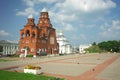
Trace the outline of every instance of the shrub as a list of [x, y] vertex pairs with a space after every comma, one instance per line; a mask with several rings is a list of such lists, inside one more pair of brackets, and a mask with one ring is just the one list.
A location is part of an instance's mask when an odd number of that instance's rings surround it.
[[33, 55], [31, 54], [27, 54], [26, 58], [27, 57], [33, 57]]
[[65, 54], [59, 54], [59, 56], [63, 56]]
[[24, 67], [26, 68], [24, 69], [33, 69], [38, 70], [42, 68], [39, 66], [28, 65]]

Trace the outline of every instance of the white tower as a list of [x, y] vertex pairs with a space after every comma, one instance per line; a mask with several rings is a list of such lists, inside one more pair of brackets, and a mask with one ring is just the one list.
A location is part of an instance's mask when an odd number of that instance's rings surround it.
[[64, 35], [62, 30], [60, 30], [57, 36], [57, 41], [59, 44], [59, 53], [62, 54], [68, 54], [73, 52], [70, 50], [72, 50], [72, 46], [69, 44], [67, 39]]

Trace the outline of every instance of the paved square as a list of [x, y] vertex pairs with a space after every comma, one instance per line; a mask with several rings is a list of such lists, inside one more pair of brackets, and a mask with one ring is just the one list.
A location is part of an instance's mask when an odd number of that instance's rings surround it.
[[[19, 58], [14, 61], [4, 62], [0, 62], [0, 69], [6, 69], [14, 71], [23, 72], [24, 66], [28, 65], [29, 64], [38, 65], [42, 67], [43, 75], [50, 75], [58, 77], [62, 77], [67, 79], [70, 80], [118, 80], [120, 79], [119, 75], [120, 77], [120, 62], [119, 64], [120, 58], [120, 54], [108, 53], [103, 53], [101, 54], [94, 54], [76, 55], [69, 55], [63, 56], [49, 57], [45, 57], [29, 58], [21, 59]], [[11, 57], [10, 59], [12, 59]]]

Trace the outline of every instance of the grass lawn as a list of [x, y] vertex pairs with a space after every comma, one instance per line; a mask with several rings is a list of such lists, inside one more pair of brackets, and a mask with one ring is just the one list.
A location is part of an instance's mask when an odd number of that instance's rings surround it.
[[54, 77], [47, 76], [39, 75], [30, 74], [24, 73], [13, 72], [0, 70], [0, 78], [3, 80], [65, 80], [63, 79], [57, 79]]
[[0, 59], [0, 63], [1, 62], [13, 61], [14, 60], [12, 60]]

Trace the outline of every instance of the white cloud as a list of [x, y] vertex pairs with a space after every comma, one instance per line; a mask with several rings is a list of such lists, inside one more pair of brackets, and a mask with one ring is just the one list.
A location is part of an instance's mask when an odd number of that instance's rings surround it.
[[75, 42], [79, 43], [78, 46], [81, 42], [82, 43], [87, 41], [87, 36], [84, 34], [79, 34], [77, 35], [71, 34], [70, 38], [72, 43], [77, 43]]
[[110, 24], [106, 23], [102, 26], [101, 27], [102, 32], [100, 32], [100, 35], [104, 38], [112, 38], [110, 39], [115, 38], [119, 38], [120, 32], [120, 20], [114, 20], [110, 23], [112, 24], [108, 23]]
[[63, 26], [66, 28], [63, 28], [67, 31], [71, 31], [75, 30], [71, 24], [64, 24]]
[[[61, 23], [59, 22], [71, 22], [76, 20], [77, 18], [75, 14], [65, 14], [61, 13], [57, 12], [59, 13], [53, 11], [49, 11], [50, 16], [53, 20], [53, 21], [57, 23], [57, 22]], [[56, 21], [56, 19], [57, 19], [57, 20]]]
[[27, 16], [31, 14], [36, 15], [38, 15], [38, 12], [33, 9], [35, 8], [30, 7], [28, 8], [27, 8], [23, 11], [19, 11], [15, 14], [18, 15], [23, 16]]
[[[23, 0], [23, 1], [27, 6], [33, 7], [34, 5], [36, 3], [34, 2], [35, 0]], [[37, 0], [36, 1], [37, 1]]]
[[30, 14], [37, 15], [38, 13], [34, 8], [34, 6], [39, 4], [39, 5], [43, 3], [46, 3], [47, 5], [49, 4], [56, 3], [56, 5], [51, 6], [51, 9], [53, 9], [53, 11], [51, 11], [52, 14], [58, 17], [57, 19], [60, 19], [57, 21], [73, 21], [78, 19], [79, 18], [80, 18], [78, 14], [81, 14], [81, 12], [91, 12], [95, 11], [94, 12], [98, 10], [105, 10], [105, 12], [108, 8], [108, 10], [117, 6], [116, 5], [113, 1], [112, 3], [112, 0], [60, 0], [62, 1], [54, 0], [49, 0], [51, 1], [47, 0], [23, 0], [23, 1], [25, 4], [26, 5], [29, 7], [27, 8], [23, 11], [19, 11], [15, 14], [18, 15], [25, 16], [29, 16], [27, 15]]
[[57, 0], [23, 0], [23, 1], [26, 5], [30, 7], [35, 7], [33, 6], [37, 4], [44, 3], [51, 4], [57, 2]]
[[11, 35], [7, 32], [3, 30], [0, 30], [0, 36], [8, 36]]
[[76, 41], [81, 40], [79, 39], [81, 38], [76, 35], [71, 35], [71, 37], [70, 37], [72, 41]]
[[95, 28], [96, 26], [96, 24], [90, 24], [80, 23], [79, 26], [81, 28]]
[[[57, 25], [65, 30], [66, 31], [74, 31], [76, 29], [74, 28], [73, 27], [72, 22], [76, 21], [77, 18], [76, 17], [74, 14], [70, 15], [63, 14], [61, 13], [57, 13], [53, 11], [49, 11], [50, 16], [54, 24], [55, 22], [57, 24], [56, 27]], [[60, 24], [60, 26], [59, 25]]]
[[22, 0], [23, 2], [23, 3], [28, 7], [23, 10], [25, 11], [17, 11], [16, 15], [21, 16], [27, 16], [31, 14], [35, 15], [39, 15], [38, 14], [39, 11], [36, 11], [34, 7], [35, 5], [39, 5], [43, 3], [51, 4], [59, 1], [55, 0], [49, 0], [51, 1], [47, 0]]
[[38, 1], [50, 4], [57, 2], [59, 0], [38, 0]]
[[[89, 21], [96, 21], [95, 23], [99, 20], [96, 18], [103, 17], [104, 12], [108, 11], [112, 8], [115, 8], [116, 7], [116, 3], [115, 3], [111, 0], [65, 0], [62, 2], [56, 3], [55, 6], [54, 5], [51, 9], [51, 11], [49, 11], [52, 21], [57, 24], [63, 24], [61, 23], [68, 24], [69, 24], [75, 27], [79, 27], [74, 25], [78, 24], [82, 24], [80, 23], [83, 22], [85, 23], [84, 27], [86, 27], [86, 23], [87, 21], [91, 22]], [[88, 26], [87, 24], [87, 27], [92, 28], [97, 26], [95, 25], [90, 23], [89, 25], [91, 26]], [[64, 25], [61, 25], [67, 28], [63, 28], [67, 30], [71, 30], [73, 29], [69, 29], [69, 28]], [[99, 10], [99, 12], [102, 12], [98, 14], [97, 14]]]
[[65, 2], [64, 3], [60, 3], [56, 4], [56, 7], [62, 9], [60, 10], [64, 10], [63, 13], [65, 10], [74, 11], [80, 11], [87, 12], [91, 12], [99, 10], [105, 10], [116, 7], [116, 4], [111, 0], [65, 0]]
[[112, 24], [111, 30], [115, 30], [120, 31], [120, 20], [114, 20], [113, 19]]
[[88, 39], [87, 38], [85, 34], [80, 34], [80, 39], [84, 40]]
[[[81, 34], [80, 29], [81, 27], [81, 31], [87, 29], [90, 29], [94, 31], [97, 26], [103, 22], [100, 21], [105, 20], [107, 22], [107, 19], [104, 18], [106, 18], [105, 13], [107, 14], [110, 14], [105, 12], [109, 12], [110, 10], [111, 9], [116, 7], [116, 3], [111, 0], [23, 0], [24, 4], [28, 7], [22, 11], [18, 11], [16, 15], [27, 16], [30, 14], [37, 15], [39, 15], [38, 14], [40, 10], [37, 10], [36, 6], [38, 7], [39, 4], [39, 7], [45, 7], [42, 5], [49, 6], [48, 9], [48, 10], [52, 24], [55, 25], [56, 29], [60, 29], [60, 28], [67, 32], [77, 32], [72, 34], [76, 35], [78, 36], [76, 36], [71, 37], [78, 40], [80, 39], [85, 40], [89, 37], [90, 39], [90, 36], [86, 36], [86, 34]], [[119, 28], [119, 21], [120, 20], [111, 22], [111, 25], [107, 23], [105, 24], [102, 26], [101, 27], [102, 32], [99, 34], [102, 35], [104, 37], [111, 37], [111, 35], [115, 34], [116, 36], [120, 33]], [[96, 32], [99, 31], [98, 29]], [[93, 32], [92, 34], [94, 35]], [[91, 30], [87, 30], [89, 31]], [[97, 36], [97, 33], [96, 34]], [[78, 34], [80, 35], [77, 35]]]

